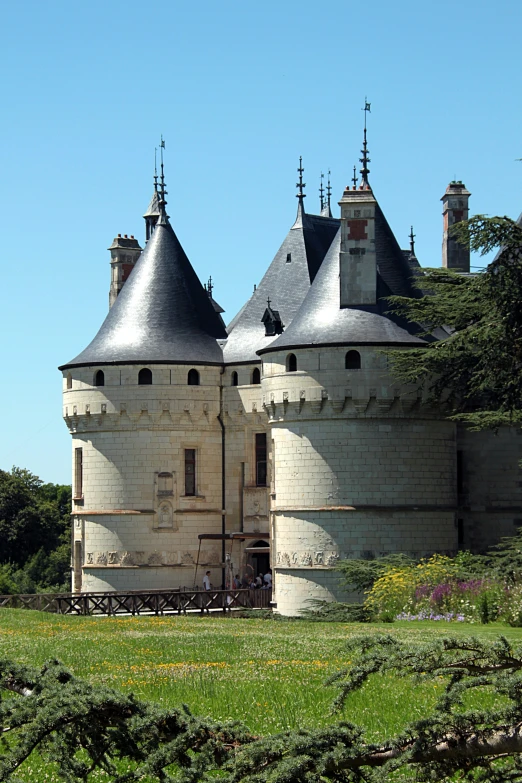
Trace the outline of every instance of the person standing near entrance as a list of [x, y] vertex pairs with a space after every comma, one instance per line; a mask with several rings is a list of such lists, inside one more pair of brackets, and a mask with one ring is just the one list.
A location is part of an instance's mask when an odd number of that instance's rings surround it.
[[211, 572], [207, 571], [203, 579], [203, 589], [206, 591], [210, 591], [212, 586], [210, 580], [210, 576]]

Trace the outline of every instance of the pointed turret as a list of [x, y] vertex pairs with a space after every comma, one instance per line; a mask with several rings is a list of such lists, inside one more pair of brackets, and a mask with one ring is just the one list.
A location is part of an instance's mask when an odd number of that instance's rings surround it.
[[267, 302], [269, 298], [277, 298], [277, 317], [280, 323], [289, 324], [300, 306], [311, 284], [339, 227], [339, 221], [330, 217], [307, 214], [304, 208], [304, 189], [302, 159], [300, 157], [298, 191], [298, 211], [296, 220], [261, 281], [254, 289], [252, 296], [228, 326], [228, 339], [224, 349], [225, 362], [229, 364], [259, 361], [255, 351], [271, 342], [277, 334], [269, 334], [266, 328]]
[[154, 182], [154, 191], [148, 207], [143, 217], [145, 219], [146, 227], [146, 242], [150, 239], [160, 214], [159, 204], [158, 181], [156, 155], [156, 148], [155, 151], [155, 159]]
[[162, 171], [162, 181], [158, 194], [159, 214], [153, 234], [135, 266], [132, 274], [114, 304], [95, 338], [82, 353], [61, 368], [92, 365], [146, 363], [179, 363], [219, 364], [223, 361], [222, 352], [217, 340], [226, 338], [226, 332], [205, 289], [200, 282], [168, 220], [165, 209], [165, 185]]

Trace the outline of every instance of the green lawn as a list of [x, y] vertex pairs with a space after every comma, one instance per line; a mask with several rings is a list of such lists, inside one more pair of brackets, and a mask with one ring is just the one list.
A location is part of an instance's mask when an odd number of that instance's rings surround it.
[[[398, 623], [391, 625], [350, 625], [330, 623], [284, 622], [216, 616], [99, 618], [59, 616], [28, 611], [1, 609], [0, 614], [0, 654], [37, 667], [52, 657], [60, 659], [78, 676], [134, 693], [140, 698], [170, 705], [185, 703], [197, 714], [244, 720], [253, 731], [266, 734], [297, 727], [309, 728], [321, 726], [339, 719], [328, 711], [336, 691], [323, 683], [329, 675], [350, 663], [344, 648], [344, 641], [355, 634], [384, 632], [413, 640], [425, 641], [438, 635], [457, 634], [494, 638], [501, 632], [515, 641], [522, 641], [522, 629], [443, 623]], [[430, 689], [415, 687], [408, 681], [378, 677], [351, 696], [343, 717], [366, 728], [371, 738], [383, 737], [395, 731], [400, 725], [421, 716], [433, 703], [441, 684]]]

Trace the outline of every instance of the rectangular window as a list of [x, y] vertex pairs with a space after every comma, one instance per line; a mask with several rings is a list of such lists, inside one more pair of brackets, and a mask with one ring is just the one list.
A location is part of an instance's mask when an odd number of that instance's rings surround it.
[[259, 433], [255, 435], [255, 455], [256, 477], [256, 486], [260, 486], [262, 487], [267, 486], [267, 442], [265, 433]]
[[74, 498], [83, 498], [83, 450], [80, 446], [80, 448], [75, 448], [75, 467], [74, 490]]
[[196, 496], [196, 449], [185, 449], [185, 496]]

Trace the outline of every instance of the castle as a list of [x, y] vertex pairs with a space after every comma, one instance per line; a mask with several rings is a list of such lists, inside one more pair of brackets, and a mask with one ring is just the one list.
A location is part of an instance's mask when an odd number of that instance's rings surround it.
[[[342, 194], [339, 217], [331, 217], [331, 188], [321, 189], [320, 215], [306, 212], [300, 163], [297, 217], [258, 287], [226, 328], [210, 285], [202, 286], [167, 217], [163, 165], [145, 219], [146, 244], [143, 251], [135, 237], [118, 235], [111, 246], [110, 310], [97, 335], [77, 357], [63, 365], [63, 415], [73, 439], [73, 590], [84, 591], [166, 588], [198, 585], [207, 569], [216, 588], [226, 581], [225, 561], [234, 572], [274, 570], [274, 605], [282, 614], [296, 614], [311, 599], [342, 599], [335, 566], [339, 558], [370, 558], [395, 551], [417, 556], [466, 548], [478, 551], [522, 524], [519, 430], [473, 433], [449, 420], [413, 387], [401, 386], [388, 372], [385, 349], [422, 346], [421, 328], [389, 313], [385, 298], [393, 294], [418, 296], [412, 280], [421, 273], [413, 245], [402, 251], [370, 186], [365, 130], [361, 174]], [[469, 193], [461, 182], [451, 182], [443, 197], [443, 265], [469, 275], [469, 252], [452, 239], [448, 227], [468, 216]]]

